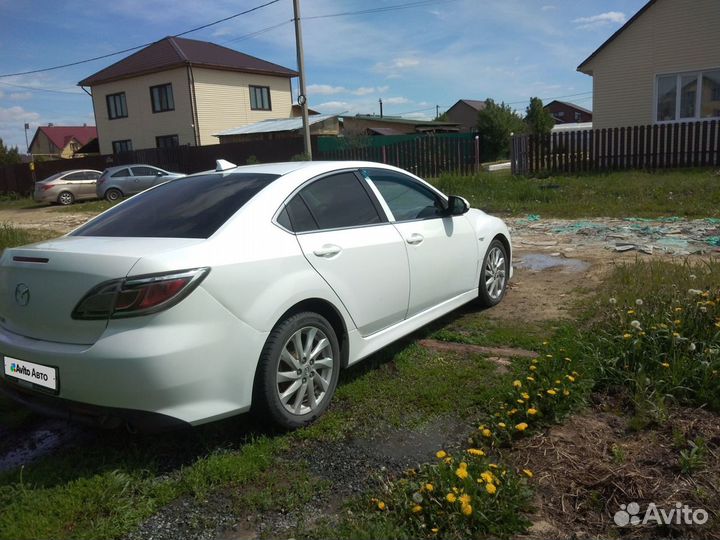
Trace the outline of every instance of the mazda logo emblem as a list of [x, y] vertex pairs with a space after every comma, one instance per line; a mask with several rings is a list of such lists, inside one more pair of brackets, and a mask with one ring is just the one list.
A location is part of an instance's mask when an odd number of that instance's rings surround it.
[[25, 283], [21, 283], [16, 286], [15, 293], [15, 299], [17, 304], [23, 307], [28, 305], [30, 300], [30, 289]]

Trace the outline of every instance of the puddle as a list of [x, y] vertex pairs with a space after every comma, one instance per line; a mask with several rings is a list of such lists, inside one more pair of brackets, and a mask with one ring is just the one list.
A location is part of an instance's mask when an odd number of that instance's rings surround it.
[[573, 272], [580, 272], [589, 268], [590, 264], [578, 259], [567, 258], [536, 253], [538, 254], [527, 254], [522, 256], [516, 267], [532, 270], [540, 271], [552, 268], [563, 268]]
[[44, 456], [53, 452], [70, 442], [78, 439], [79, 429], [62, 421], [51, 421], [44, 422], [30, 433], [23, 433], [22, 438], [18, 437], [17, 443], [13, 449], [0, 456], [0, 471], [10, 470], [33, 462]]

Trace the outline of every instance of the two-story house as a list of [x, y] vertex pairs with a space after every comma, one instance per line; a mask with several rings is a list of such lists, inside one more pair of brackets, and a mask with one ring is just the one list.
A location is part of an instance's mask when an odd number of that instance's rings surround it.
[[101, 153], [106, 154], [136, 149], [185, 145], [199, 145], [218, 144], [212, 134], [230, 128], [275, 118], [290, 118], [292, 111], [291, 78], [298, 76], [296, 71], [212, 43], [176, 37], [167, 37], [78, 82], [79, 86], [90, 87]]

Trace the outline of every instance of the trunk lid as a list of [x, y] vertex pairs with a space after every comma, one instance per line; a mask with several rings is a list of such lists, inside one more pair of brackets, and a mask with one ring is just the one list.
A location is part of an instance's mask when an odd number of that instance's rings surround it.
[[186, 247], [202, 241], [195, 239], [74, 237], [70, 236], [32, 245], [5, 250], [0, 261], [0, 324], [9, 331], [34, 339], [77, 344], [92, 344], [101, 336], [107, 325], [107, 320], [72, 320], [71, 313], [80, 300], [95, 286], [104, 281], [126, 277], [138, 260], [143, 257]]

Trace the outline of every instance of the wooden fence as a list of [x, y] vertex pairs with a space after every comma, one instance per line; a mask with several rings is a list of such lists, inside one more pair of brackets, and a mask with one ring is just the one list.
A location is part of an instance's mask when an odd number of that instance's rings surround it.
[[[382, 145], [386, 137], [376, 137], [373, 146], [354, 146], [314, 152], [315, 159], [334, 160], [355, 160], [379, 162], [397, 166], [424, 178], [437, 177], [446, 172], [469, 174], [479, 169], [479, 156], [477, 144], [472, 134], [452, 134], [448, 135], [422, 135], [410, 140], [403, 140]], [[386, 138], [392, 141], [392, 136]]]
[[590, 130], [558, 132], [546, 136], [518, 135], [513, 137], [511, 147], [511, 162], [513, 174], [530, 175], [546, 172], [574, 173], [628, 169], [653, 169], [687, 167], [710, 167], [720, 165], [720, 121], [708, 121]]

